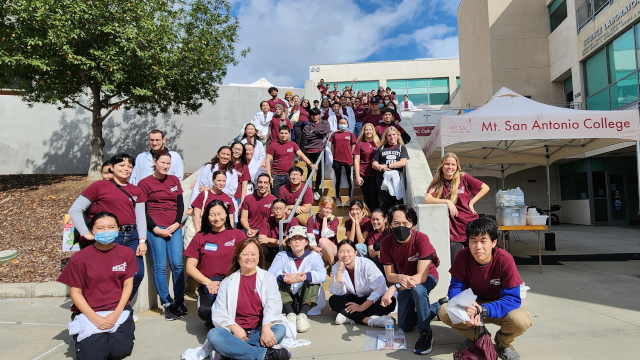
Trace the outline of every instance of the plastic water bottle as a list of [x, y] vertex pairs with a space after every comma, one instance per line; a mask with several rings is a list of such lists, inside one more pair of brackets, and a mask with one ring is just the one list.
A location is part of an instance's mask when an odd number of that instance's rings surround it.
[[495, 202], [496, 202], [495, 206], [499, 206], [501, 205], [500, 202], [500, 196], [502, 195], [502, 191], [503, 190], [499, 189], [496, 194], [495, 198]]
[[393, 346], [394, 342], [394, 322], [392, 318], [388, 317], [387, 321], [385, 323], [385, 341], [387, 346]]
[[514, 190], [514, 192], [516, 199], [516, 205], [519, 206], [523, 206], [525, 205], [524, 194], [522, 190], [518, 187]]

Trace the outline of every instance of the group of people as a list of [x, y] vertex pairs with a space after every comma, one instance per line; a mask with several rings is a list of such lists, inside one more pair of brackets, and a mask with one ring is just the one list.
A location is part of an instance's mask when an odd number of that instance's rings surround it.
[[[337, 313], [335, 324], [359, 324], [383, 328], [396, 308], [398, 326], [406, 332], [418, 327], [419, 335], [413, 351], [428, 355], [433, 347], [431, 321], [438, 318], [472, 340], [468, 330], [481, 324], [481, 319], [502, 326], [496, 337], [497, 353], [504, 359], [518, 359], [512, 342], [532, 325], [531, 316], [521, 304], [519, 287], [522, 282], [510, 254], [496, 247], [498, 228], [490, 218], [479, 218], [472, 205], [490, 190], [485, 184], [462, 172], [456, 154], [445, 154], [427, 193], [425, 203], [447, 203], [450, 214], [452, 264], [448, 298], [470, 287], [479, 298], [467, 311], [472, 321], [453, 325], [446, 312], [447, 297], [431, 302], [430, 293], [437, 286], [440, 260], [427, 235], [416, 230], [418, 214], [408, 205], [399, 204], [379, 186], [392, 170], [401, 173], [409, 158], [393, 109], [377, 106], [364, 118], [380, 120], [364, 123], [358, 139], [350, 129], [349, 113], [337, 101], [332, 106], [306, 110], [297, 96], [292, 96], [293, 106], [286, 106], [272, 87], [271, 100], [261, 103], [261, 112], [244, 128], [241, 139], [219, 149], [213, 158], [203, 166], [188, 203], [182, 196], [183, 165], [179, 154], [165, 149], [166, 137], [156, 129], [149, 133], [149, 150], [134, 158], [126, 154], [115, 155], [103, 167], [103, 179], [86, 188], [69, 210], [82, 250], [73, 256], [57, 280], [71, 287], [73, 320], [88, 324], [81, 335], [76, 335], [76, 359], [124, 358], [133, 350], [135, 323], [131, 302], [144, 276], [144, 254], [150, 250], [154, 280], [166, 320], [176, 320], [189, 313], [184, 303], [185, 273], [197, 281], [198, 314], [209, 331], [207, 337], [218, 359], [290, 359], [289, 350], [273, 346], [311, 328], [310, 316], [319, 314], [327, 302], [322, 284], [331, 275], [329, 307]], [[313, 191], [308, 187], [303, 194], [305, 171], [295, 163], [301, 161], [314, 170], [318, 158], [324, 149], [333, 150], [337, 197], [320, 196], [318, 176]], [[344, 169], [349, 176], [354, 165], [356, 182], [362, 189], [364, 201], [352, 198], [344, 204], [350, 209], [343, 240], [339, 234], [340, 219], [332, 213], [340, 204], [340, 171]], [[194, 238], [182, 237], [182, 215], [191, 215], [196, 232]], [[304, 139], [302, 147], [289, 139], [295, 126], [302, 127], [296, 134]], [[166, 276], [167, 263], [172, 273], [173, 293], [171, 297]], [[310, 214], [314, 200], [318, 205], [317, 214]], [[279, 226], [295, 210], [291, 222]], [[291, 115], [299, 115], [292, 125]]]

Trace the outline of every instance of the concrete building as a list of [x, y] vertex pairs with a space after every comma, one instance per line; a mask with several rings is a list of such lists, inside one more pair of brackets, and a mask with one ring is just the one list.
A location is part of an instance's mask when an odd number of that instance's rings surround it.
[[368, 62], [336, 64], [315, 64], [309, 66], [309, 79], [318, 84], [322, 78], [326, 84], [339, 84], [338, 88], [341, 92], [345, 85], [349, 85], [356, 79], [353, 86], [355, 91], [362, 90], [367, 91], [376, 90], [381, 86], [390, 88], [400, 97], [399, 101], [402, 101], [402, 96], [408, 94], [410, 99], [416, 106], [422, 103], [429, 106], [438, 108], [445, 107], [460, 107], [459, 97], [456, 90], [460, 84], [459, 58], [442, 58], [438, 59], [423, 59], [392, 61]]
[[[639, 99], [638, 70], [640, 66], [640, 0], [462, 0], [457, 13], [458, 19], [461, 85], [460, 96], [463, 106], [482, 106], [501, 88], [507, 87], [538, 102], [595, 110], [617, 110], [638, 107]], [[552, 167], [552, 202], [561, 203], [563, 207], [561, 218], [564, 222], [583, 224], [627, 225], [638, 220], [638, 171], [635, 143], [626, 143], [585, 154], [579, 158], [563, 159]], [[544, 174], [544, 169], [539, 167], [526, 170], [511, 177], [530, 180], [531, 191], [547, 193], [541, 186], [535, 187], [537, 174]]]

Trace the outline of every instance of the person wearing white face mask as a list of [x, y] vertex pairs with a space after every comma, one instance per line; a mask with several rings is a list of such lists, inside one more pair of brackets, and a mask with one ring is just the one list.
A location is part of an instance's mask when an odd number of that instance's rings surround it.
[[396, 303], [395, 297], [385, 306], [381, 305], [381, 300], [386, 290], [385, 277], [371, 260], [357, 256], [358, 252], [353, 241], [349, 240], [343, 240], [338, 245], [338, 254], [339, 262], [334, 265], [332, 271], [333, 281], [330, 286], [330, 291], [333, 295], [328, 299], [332, 310], [338, 312], [335, 322], [336, 325], [347, 323], [351, 324], [360, 323], [374, 327], [385, 327], [386, 321], [390, 318], [389, 314], [395, 309]]
[[[353, 162], [353, 150], [356, 143], [356, 138], [354, 134], [348, 130], [348, 122], [346, 118], [340, 118], [338, 126], [338, 131], [334, 132], [330, 139], [332, 148], [333, 160], [332, 167], [335, 173], [335, 188], [336, 206], [341, 207], [342, 205], [340, 197], [341, 174], [343, 169], [345, 170], [347, 183], [349, 189], [348, 196], [350, 197], [352, 193], [353, 185], [351, 177], [351, 173]], [[344, 206], [350, 207], [350, 202], [348, 199]]]
[[71, 308], [74, 320], [70, 325], [79, 322], [85, 323], [79, 334], [74, 335], [75, 345], [75, 358], [79, 360], [90, 359], [124, 358], [132, 354], [135, 325], [129, 299], [133, 288], [133, 278], [138, 269], [136, 263], [135, 254], [129, 249], [113, 242], [118, 235], [119, 222], [115, 215], [105, 211], [93, 216], [89, 225], [90, 231], [95, 240], [94, 245], [74, 254], [65, 267], [57, 281], [68, 286], [73, 304]]

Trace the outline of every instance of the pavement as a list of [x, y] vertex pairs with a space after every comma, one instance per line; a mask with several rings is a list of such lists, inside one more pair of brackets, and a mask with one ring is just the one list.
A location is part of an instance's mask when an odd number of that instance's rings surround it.
[[[561, 225], [554, 228], [558, 252], [543, 252], [543, 274], [539, 274], [537, 262], [537, 249], [527, 245], [537, 245], [537, 238], [532, 232], [518, 232], [522, 243], [512, 243], [512, 252], [518, 263], [528, 264], [518, 266], [522, 279], [531, 289], [522, 303], [533, 315], [534, 325], [514, 343], [522, 359], [628, 359], [640, 351], [640, 227], [600, 227]], [[66, 298], [34, 298], [30, 299], [0, 299], [0, 359], [73, 359], [74, 343], [68, 334], [66, 323], [70, 321], [70, 300]], [[365, 332], [371, 329], [363, 325], [332, 325], [336, 314], [325, 308], [323, 315], [311, 317], [311, 330], [298, 336], [312, 341], [312, 345], [292, 349], [293, 358], [311, 360], [350, 358], [363, 355], [368, 359], [415, 359], [421, 357], [411, 352], [418, 335], [415, 330], [406, 334], [409, 350], [387, 351], [364, 351]], [[136, 326], [134, 351], [130, 359], [178, 359], [186, 349], [197, 347], [205, 341], [206, 331], [197, 315], [193, 295], [186, 300], [190, 314], [181, 320], [171, 322], [165, 321], [159, 310], [142, 314]], [[435, 340], [433, 353], [421, 358], [450, 359], [463, 339], [461, 335], [436, 320], [432, 325]], [[489, 331], [495, 334], [496, 326], [488, 325]]]

